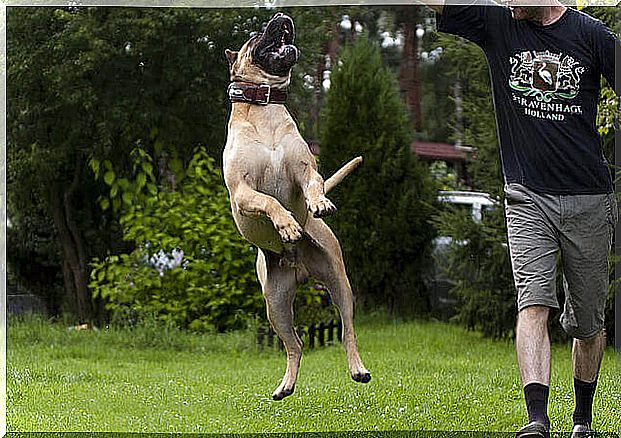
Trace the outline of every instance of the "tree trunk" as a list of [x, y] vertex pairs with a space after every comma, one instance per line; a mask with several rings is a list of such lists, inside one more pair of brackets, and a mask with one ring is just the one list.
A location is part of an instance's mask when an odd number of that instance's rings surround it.
[[[333, 18], [332, 23], [326, 23], [326, 32], [333, 37], [325, 43], [322, 52], [325, 55], [319, 59], [316, 69], [314, 85], [315, 97], [314, 104], [310, 111], [312, 127], [312, 131], [317, 139], [319, 136], [319, 116], [320, 110], [323, 106], [324, 96], [325, 92], [323, 88], [324, 71], [328, 70], [332, 71], [336, 65], [338, 54], [340, 47], [337, 13], [333, 13]], [[326, 61], [326, 57], [330, 60], [328, 64]]]
[[411, 118], [415, 131], [419, 133], [422, 129], [422, 121], [420, 101], [420, 83], [419, 72], [418, 43], [416, 35], [416, 21], [419, 15], [411, 8], [399, 8], [396, 15], [401, 18], [402, 23], [404, 27], [404, 43], [401, 60], [399, 75], [399, 82], [401, 91], [404, 99], [410, 111]]
[[65, 189], [59, 184], [51, 185], [50, 196], [53, 220], [58, 233], [63, 255], [63, 275], [67, 296], [73, 301], [72, 305], [81, 324], [92, 320], [93, 314], [92, 302], [88, 285], [87, 262], [83, 242], [78, 228], [73, 218], [71, 200], [79, 185], [81, 173], [81, 160], [77, 162], [73, 180], [69, 187]]

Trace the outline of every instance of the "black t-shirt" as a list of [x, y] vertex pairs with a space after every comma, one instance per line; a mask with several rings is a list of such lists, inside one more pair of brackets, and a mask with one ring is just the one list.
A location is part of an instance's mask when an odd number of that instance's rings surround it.
[[601, 74], [614, 88], [615, 46], [620, 41], [602, 22], [574, 9], [567, 9], [560, 19], [551, 25], [540, 26], [532, 22], [513, 19], [510, 9], [488, 0], [487, 6], [480, 2], [470, 6], [446, 5], [439, 19], [438, 30], [464, 37], [482, 47], [490, 66], [494, 101], [505, 181], [519, 183], [537, 192], [553, 194], [588, 194], [609, 193], [613, 191], [610, 171], [602, 151], [602, 142], [596, 126], [597, 105], [599, 97]]

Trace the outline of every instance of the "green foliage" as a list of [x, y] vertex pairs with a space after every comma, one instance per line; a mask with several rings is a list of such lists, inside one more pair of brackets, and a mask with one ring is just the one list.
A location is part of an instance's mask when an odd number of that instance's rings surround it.
[[50, 219], [41, 213], [43, 209], [40, 203], [23, 208], [19, 216], [11, 216], [11, 224], [7, 226], [6, 237], [7, 253], [7, 285], [19, 285], [29, 293], [33, 293], [45, 300], [48, 310], [53, 314], [59, 313], [61, 309], [57, 307], [62, 301], [62, 277], [57, 269], [61, 259], [58, 246], [54, 238], [55, 231]]
[[[275, 11], [264, 9], [119, 8], [109, 7], [74, 8], [76, 7], [24, 8], [7, 9], [7, 76], [11, 85], [8, 89], [7, 126], [8, 144], [7, 157], [8, 215], [12, 224], [8, 260], [13, 277], [19, 282], [44, 295], [56, 314], [62, 305], [76, 300], [66, 283], [62, 293], [62, 279], [72, 285], [71, 275], [76, 269], [87, 270], [88, 259], [127, 251], [127, 244], [122, 239], [117, 214], [122, 204], [130, 201], [122, 175], [130, 172], [133, 164], [129, 154], [138, 142], [158, 157], [153, 172], [158, 184], [164, 183], [168, 175], [186, 167], [196, 145], [207, 145], [209, 154], [219, 161], [226, 130], [229, 107], [226, 97], [229, 75], [223, 49], [241, 47], [252, 32], [259, 31]], [[297, 113], [304, 115], [314, 94], [303, 87], [301, 78], [308, 73], [312, 75], [326, 37], [323, 24], [331, 10], [291, 9], [298, 32], [298, 43], [304, 55], [296, 67], [291, 104]], [[92, 159], [102, 166], [102, 178], [95, 182], [86, 164]], [[83, 256], [84, 263], [70, 267], [66, 264], [68, 249]], [[63, 239], [58, 230], [70, 221], [75, 235]], [[65, 199], [65, 205], [54, 214], [52, 199]], [[36, 279], [31, 272], [54, 271]], [[126, 198], [106, 195], [113, 189]], [[44, 292], [52, 283], [55, 294]]]
[[452, 240], [447, 255], [446, 265], [442, 267], [456, 284], [451, 291], [459, 301], [455, 320], [470, 329], [479, 330], [489, 337], [500, 338], [511, 336], [514, 332], [515, 320], [515, 302], [516, 298], [506, 241], [505, 221], [502, 208], [496, 208], [488, 212], [481, 223], [474, 222], [469, 211], [457, 210], [446, 207], [434, 218], [439, 235], [450, 236]]
[[315, 287], [320, 285], [311, 280], [305, 284], [301, 285], [297, 288], [294, 304], [294, 317], [296, 326], [306, 326], [310, 324], [327, 323], [331, 320], [338, 321], [340, 317], [338, 312], [335, 306], [333, 306], [328, 292], [322, 288]]
[[435, 161], [430, 164], [429, 169], [432, 176], [437, 183], [439, 190], [466, 190], [468, 189], [460, 180], [455, 169], [452, 169], [447, 166], [446, 162], [442, 161]]
[[[9, 263], [19, 283], [33, 283], [24, 263], [18, 255], [25, 254], [36, 260], [38, 265], [54, 271], [52, 278], [65, 278], [65, 293], [44, 295], [54, 312], [71, 309], [76, 297], [71, 292], [76, 270], [86, 270], [89, 258], [125, 250], [118, 223], [111, 210], [102, 214], [96, 202], [107, 186], [95, 183], [87, 167], [89, 156], [107, 160], [119, 171], [125, 168], [129, 151], [138, 140], [149, 140], [151, 131], [159, 129], [161, 139], [173, 139], [180, 149], [188, 151], [202, 140], [221, 145], [226, 122], [226, 106], [211, 104], [215, 92], [224, 97], [228, 78], [221, 52], [234, 38], [229, 31], [238, 20], [237, 13], [227, 12], [208, 14], [201, 11], [122, 8], [11, 8], [7, 12], [7, 74], [11, 87], [7, 90], [10, 103], [7, 109], [8, 213], [12, 223], [11, 244], [19, 245], [9, 250]], [[73, 251], [82, 263], [69, 266], [69, 256]], [[214, 47], [199, 39], [207, 34], [213, 38]], [[105, 180], [111, 182], [115, 175], [107, 172]], [[59, 232], [69, 226], [73, 234]], [[213, 68], [219, 61], [223, 71]]]
[[[458, 300], [455, 320], [470, 329], [479, 330], [487, 336], [502, 338], [512, 336], [515, 327], [516, 297], [506, 241], [506, 226], [502, 205], [485, 215], [482, 223], [474, 223], [469, 213], [449, 208], [442, 209], [434, 218], [439, 235], [452, 237], [452, 242], [448, 250], [446, 266], [442, 266], [446, 274], [456, 284], [452, 292]], [[461, 82], [463, 98], [464, 143], [475, 148], [474, 160], [468, 163], [468, 171], [472, 178], [474, 189], [502, 198], [503, 182], [488, 68], [483, 52], [479, 48], [463, 39], [441, 34], [438, 42], [444, 49], [442, 65], [448, 75]]]
[[[460, 139], [456, 137], [455, 103], [453, 98], [456, 79], [452, 74], [447, 74], [452, 65], [450, 57], [444, 54], [434, 62], [421, 62], [419, 66], [421, 78], [421, 92], [422, 134], [420, 140], [453, 143]], [[432, 34], [424, 50], [433, 50], [443, 45], [445, 36], [441, 34]], [[422, 43], [425, 44], [425, 38]]]
[[424, 312], [428, 305], [422, 274], [429, 257], [433, 230], [429, 222], [435, 190], [428, 171], [411, 152], [412, 131], [407, 110], [400, 99], [395, 77], [383, 64], [378, 48], [363, 35], [343, 50], [338, 68], [332, 72], [331, 85], [322, 114], [321, 145], [321, 165], [323, 175], [330, 175], [346, 161], [360, 154], [364, 159], [362, 166], [330, 194], [339, 210], [335, 217], [327, 219], [341, 241], [348, 272], [355, 292], [367, 305], [385, 305], [394, 310]]
[[493, 105], [489, 75], [489, 71], [485, 57], [481, 49], [463, 39], [441, 34], [438, 42], [444, 49], [442, 62], [447, 75], [460, 82], [462, 87], [463, 101], [464, 144], [475, 148], [474, 159], [468, 163], [468, 170], [473, 182], [473, 189], [489, 193], [495, 197], [502, 193], [503, 183], [494, 109]]
[[601, 99], [598, 112], [598, 119], [597, 124], [602, 135], [608, 134], [615, 126], [615, 122], [618, 123], [619, 119], [619, 112], [620, 102], [621, 102], [610, 87], [602, 88]]
[[[615, 95], [611, 86], [602, 77], [602, 84], [601, 99], [598, 106], [598, 114], [597, 125], [602, 136], [604, 153], [610, 163], [615, 163], [615, 141], [614, 130], [619, 127], [619, 123], [621, 119], [621, 100]], [[621, 8], [603, 7], [590, 7], [585, 9], [587, 13], [602, 21], [615, 32], [621, 36]]]
[[153, 166], [151, 157], [141, 149], [136, 149], [134, 155], [135, 178], [131, 180], [113, 177], [113, 170], [104, 168], [104, 178], [109, 186], [112, 203], [122, 208], [120, 223], [123, 227], [124, 239], [133, 243], [136, 249], [129, 254], [111, 255], [104, 260], [94, 259], [90, 285], [94, 294], [106, 298], [107, 306], [120, 319], [142, 319], [151, 317], [193, 330], [203, 330], [211, 326], [220, 331], [241, 327], [262, 308], [262, 300], [254, 271], [255, 249], [240, 237], [231, 216], [227, 192], [222, 183], [222, 175], [204, 149], [199, 149], [193, 156], [177, 191], [157, 188], [152, 172]]

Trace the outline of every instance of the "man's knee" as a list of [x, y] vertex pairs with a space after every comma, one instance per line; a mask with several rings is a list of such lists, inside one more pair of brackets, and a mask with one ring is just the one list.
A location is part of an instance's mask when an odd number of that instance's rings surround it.
[[518, 314], [518, 324], [523, 323], [547, 323], [549, 316], [550, 308], [545, 306], [534, 305], [525, 308], [521, 310]]
[[570, 328], [564, 328], [567, 334], [576, 340], [577, 343], [587, 345], [599, 342], [606, 339], [606, 334], [605, 329], [601, 329], [594, 332], [593, 330], [587, 332], [575, 327]]
[[562, 327], [567, 334], [573, 338], [587, 341], [591, 339], [598, 338], [605, 329], [604, 310], [604, 305], [598, 306], [598, 309], [578, 309], [573, 306], [566, 304], [564, 311], [560, 318], [560, 322]]

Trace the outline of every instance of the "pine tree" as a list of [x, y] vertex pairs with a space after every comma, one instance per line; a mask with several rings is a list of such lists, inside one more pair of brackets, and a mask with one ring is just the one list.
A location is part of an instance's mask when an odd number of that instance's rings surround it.
[[331, 75], [331, 86], [320, 120], [321, 167], [323, 175], [330, 175], [347, 160], [359, 155], [364, 157], [363, 165], [329, 195], [340, 210], [328, 222], [341, 242], [350, 279], [359, 302], [369, 306], [384, 305], [393, 310], [423, 312], [429, 307], [422, 276], [428, 263], [433, 229], [429, 221], [435, 196], [435, 189], [426, 166], [420, 163], [411, 151], [412, 129], [407, 108], [401, 100], [395, 76], [382, 62], [379, 50], [366, 36], [361, 36], [343, 50], [338, 68]]

